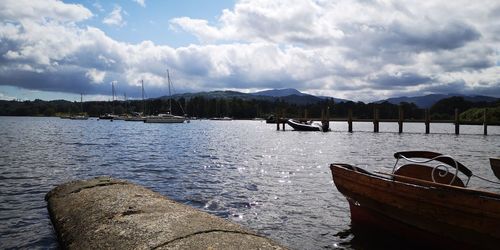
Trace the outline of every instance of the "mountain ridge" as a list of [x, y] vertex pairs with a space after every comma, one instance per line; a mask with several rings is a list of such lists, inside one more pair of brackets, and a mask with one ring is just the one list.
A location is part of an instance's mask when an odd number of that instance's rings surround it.
[[[275, 101], [279, 100], [300, 105], [316, 103], [328, 99], [333, 99], [335, 103], [346, 102], [352, 102], [349, 100], [326, 96], [317, 96], [303, 93], [296, 89], [292, 88], [285, 88], [283, 89], [273, 89], [255, 92], [253, 93], [245, 93], [236, 91], [224, 90], [208, 91], [192, 93], [186, 93], [173, 95], [173, 98], [178, 99], [183, 98], [188, 99], [198, 97], [202, 97], [210, 99], [227, 99], [238, 98], [244, 100], [260, 100]], [[433, 105], [441, 100], [455, 96], [462, 97], [466, 100], [473, 102], [493, 102], [498, 100], [499, 98], [481, 95], [468, 95], [449, 93], [451, 94], [431, 94], [420, 96], [406, 96], [396, 97], [375, 101], [369, 103], [379, 103], [388, 102], [392, 104], [399, 104], [403, 102], [413, 103], [420, 108], [429, 108]], [[163, 96], [159, 99], [164, 99], [168, 98], [167, 96]]]
[[499, 99], [494, 97], [481, 95], [471, 95], [455, 94], [432, 94], [420, 96], [407, 97], [407, 96], [389, 98], [384, 100], [378, 101], [374, 103], [379, 103], [387, 101], [392, 104], [399, 104], [402, 102], [413, 103], [421, 108], [429, 108], [433, 105], [441, 100], [452, 97], [463, 97], [466, 101], [477, 102], [493, 102]]

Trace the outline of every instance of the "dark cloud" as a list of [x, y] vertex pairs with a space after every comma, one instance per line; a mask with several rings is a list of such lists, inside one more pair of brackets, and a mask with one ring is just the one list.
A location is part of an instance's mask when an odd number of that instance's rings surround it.
[[[89, 79], [85, 76], [86, 72], [84, 69], [72, 66], [60, 67], [58, 71], [50, 71], [39, 73], [31, 71], [19, 70], [12, 70], [0, 73], [0, 82], [5, 85], [15, 86], [31, 90], [52, 91], [78, 94], [82, 93], [88, 95], [111, 95], [111, 79], [117, 80], [115, 87], [116, 95], [121, 97], [125, 94], [131, 98], [141, 98], [141, 90], [140, 86], [136, 86], [135, 83], [131, 84], [117, 74], [110, 74], [103, 83], [97, 84], [90, 83]], [[145, 89], [148, 97], [155, 97], [168, 95], [168, 89], [164, 86], [151, 85], [145, 81]], [[187, 91], [189, 90], [177, 85], [176, 91]]]
[[500, 81], [498, 81], [492, 84], [490, 83], [481, 83], [477, 86], [475, 86], [466, 90], [465, 89], [465, 94], [470, 95], [480, 95], [491, 96], [495, 97], [500, 98]]
[[391, 89], [397, 87], [402, 87], [415, 86], [431, 82], [432, 78], [427, 76], [423, 76], [415, 73], [407, 72], [404, 72], [396, 74], [389, 74], [385, 73], [378, 75], [374, 78], [370, 80], [372, 82], [376, 84], [376, 88], [385, 89]]
[[[431, 4], [419, 4], [396, 1], [309, 1], [305, 0], [267, 1], [238, 1], [233, 9], [222, 12], [218, 23], [213, 26], [206, 20], [185, 17], [172, 19], [169, 23], [200, 38], [201, 43], [178, 48], [156, 45], [150, 41], [133, 44], [114, 40], [98, 28], [85, 26], [80, 22], [93, 15], [85, 7], [52, 0], [27, 6], [16, 4], [15, 0], [0, 1], [0, 14], [9, 18], [0, 20], [0, 85], [10, 85], [28, 89], [102, 95], [110, 95], [110, 81], [118, 81], [117, 92], [136, 97], [140, 97], [140, 88], [135, 86], [140, 78], [146, 81], [146, 92], [156, 97], [167, 93], [165, 74], [167, 68], [173, 71], [177, 92], [223, 89], [242, 89], [295, 88], [316, 93], [335, 94], [352, 99], [382, 98], [400, 94], [437, 93], [488, 93], [498, 96], [498, 45], [500, 40], [499, 15], [500, 5], [495, 1], [468, 4], [434, 0]], [[25, 8], [35, 6], [40, 14], [24, 16]], [[54, 11], [53, 5], [62, 10], [72, 10], [75, 18], [63, 11]]]
[[383, 46], [386, 44], [390, 46], [400, 46], [407, 49], [412, 49], [418, 51], [452, 50], [463, 46], [469, 42], [479, 39], [481, 35], [477, 29], [466, 23], [458, 21], [454, 21], [443, 24], [435, 24], [434, 27], [432, 23], [422, 24], [425, 27], [411, 26], [405, 25], [399, 22], [395, 22], [390, 25], [386, 36], [380, 40], [383, 43], [379, 46]]
[[448, 93], [464, 94], [468, 88], [466, 82], [463, 80], [459, 80], [455, 81], [446, 83], [436, 83], [427, 85], [420, 91], [439, 94], [450, 94]]

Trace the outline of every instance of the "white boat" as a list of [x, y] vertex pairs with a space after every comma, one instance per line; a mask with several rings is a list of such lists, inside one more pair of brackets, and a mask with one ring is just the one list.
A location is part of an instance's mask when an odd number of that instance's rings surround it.
[[68, 119], [75, 120], [88, 120], [88, 116], [82, 115], [75, 115], [77, 116], [72, 116]]
[[125, 121], [143, 121], [147, 118], [145, 117], [144, 117], [142, 112], [133, 112], [132, 114], [127, 116], [125, 119]]
[[83, 112], [83, 94], [81, 94], [81, 102], [80, 100], [81, 108], [81, 113], [78, 115], [74, 115], [69, 117], [69, 119], [74, 120], [88, 120], [88, 116]]
[[172, 107], [171, 92], [171, 87], [170, 89], [171, 84], [170, 75], [169, 77], [169, 72], [167, 69], [167, 77], [169, 92], [169, 111], [165, 114], [159, 114], [155, 116], [149, 116], [145, 118], [144, 122], [147, 123], [184, 123], [185, 120], [186, 122], [186, 118], [182, 116], [176, 116], [171, 114]]
[[176, 116], [168, 113], [166, 114], [160, 114], [156, 116], [149, 116], [144, 119], [144, 122], [147, 123], [183, 123], [186, 119], [185, 117], [181, 116]]
[[225, 121], [229, 121], [233, 120], [232, 118], [228, 117], [213, 117], [215, 118], [210, 118], [210, 120], [214, 120]]

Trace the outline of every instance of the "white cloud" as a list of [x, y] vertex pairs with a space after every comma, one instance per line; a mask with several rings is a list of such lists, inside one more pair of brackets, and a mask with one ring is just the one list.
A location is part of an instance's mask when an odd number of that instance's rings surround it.
[[[500, 5], [494, 1], [484, 1], [480, 3], [437, 1], [416, 4], [387, 1], [288, 1], [242, 0], [232, 10], [224, 10], [215, 24], [206, 20], [181, 17], [170, 20], [170, 27], [194, 34], [202, 43], [176, 48], [147, 41], [133, 44], [113, 40], [98, 28], [80, 25], [80, 22], [92, 17], [92, 13], [82, 6], [55, 1], [46, 1], [47, 8], [35, 1], [31, 2], [1, 1], [0, 8], [0, 83], [41, 90], [110, 95], [111, 89], [106, 83], [117, 79], [119, 91], [141, 94], [136, 82], [144, 78], [147, 92], [156, 95], [165, 93], [165, 70], [170, 68], [177, 91], [204, 91], [218, 89], [247, 90], [292, 87], [311, 93], [360, 100], [373, 100], [393, 96], [452, 91], [500, 96], [499, 37], [496, 33], [499, 15], [483, 13], [488, 10], [500, 10]], [[107, 18], [109, 25], [124, 25], [122, 8], [117, 5]], [[52, 5], [72, 13], [51, 10]], [[30, 14], [34, 9], [42, 15]]]
[[145, 7], [146, 7], [146, 5], [145, 0], [132, 0], [135, 2], [139, 4], [140, 6]]
[[100, 12], [104, 12], [104, 8], [103, 7], [99, 2], [96, 2], [92, 4], [93, 7]]
[[126, 25], [126, 21], [123, 19], [122, 14], [122, 10], [121, 6], [117, 6], [119, 5], [115, 6], [113, 10], [103, 19], [103, 23], [112, 26], [119, 26], [121, 27]]
[[4, 21], [17, 21], [22, 22], [26, 20], [30, 20], [50, 22], [56, 21], [59, 22], [76, 22], [85, 20], [92, 17], [92, 12], [87, 9], [83, 6], [79, 4], [68, 4], [55, 0], [2, 0], [0, 3], [0, 19]]
[[92, 68], [90, 69], [85, 74], [85, 76], [93, 83], [99, 84], [103, 82], [106, 75], [106, 72], [97, 70], [98, 69]]

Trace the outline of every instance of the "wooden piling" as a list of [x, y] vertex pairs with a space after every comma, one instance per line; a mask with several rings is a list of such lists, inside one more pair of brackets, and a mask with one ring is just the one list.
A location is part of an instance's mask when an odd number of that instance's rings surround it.
[[349, 108], [348, 111], [348, 132], [351, 133], [353, 132], [353, 126], [352, 122], [353, 124], [352, 113], [352, 108]]
[[430, 133], [430, 118], [429, 109], [425, 109], [425, 133], [428, 134]]
[[403, 106], [401, 105], [399, 105], [399, 116], [398, 120], [399, 130], [398, 132], [401, 133], [403, 132], [403, 128], [404, 114]]
[[485, 108], [483, 112], [483, 135], [487, 135], [487, 108]]
[[455, 134], [458, 135], [459, 133], [459, 111], [456, 107], [455, 112], [455, 122], [454, 120], [455, 128]]
[[374, 109], [374, 121], [373, 119], [374, 127], [374, 132], [377, 133], [379, 132], [379, 111], [378, 107], [375, 106]]
[[[322, 121], [322, 126], [323, 132], [327, 132], [330, 131], [330, 107], [327, 103], [325, 118], [323, 122]], [[333, 101], [332, 104], [333, 106]]]
[[283, 110], [282, 113], [282, 123], [283, 121], [282, 126], [282, 130], [285, 131], [285, 125], [286, 121], [285, 116], [285, 110]]
[[276, 123], [278, 132], [280, 129], [280, 123], [279, 125], [280, 119], [279, 114], [277, 110], [276, 109], [275, 118]]

